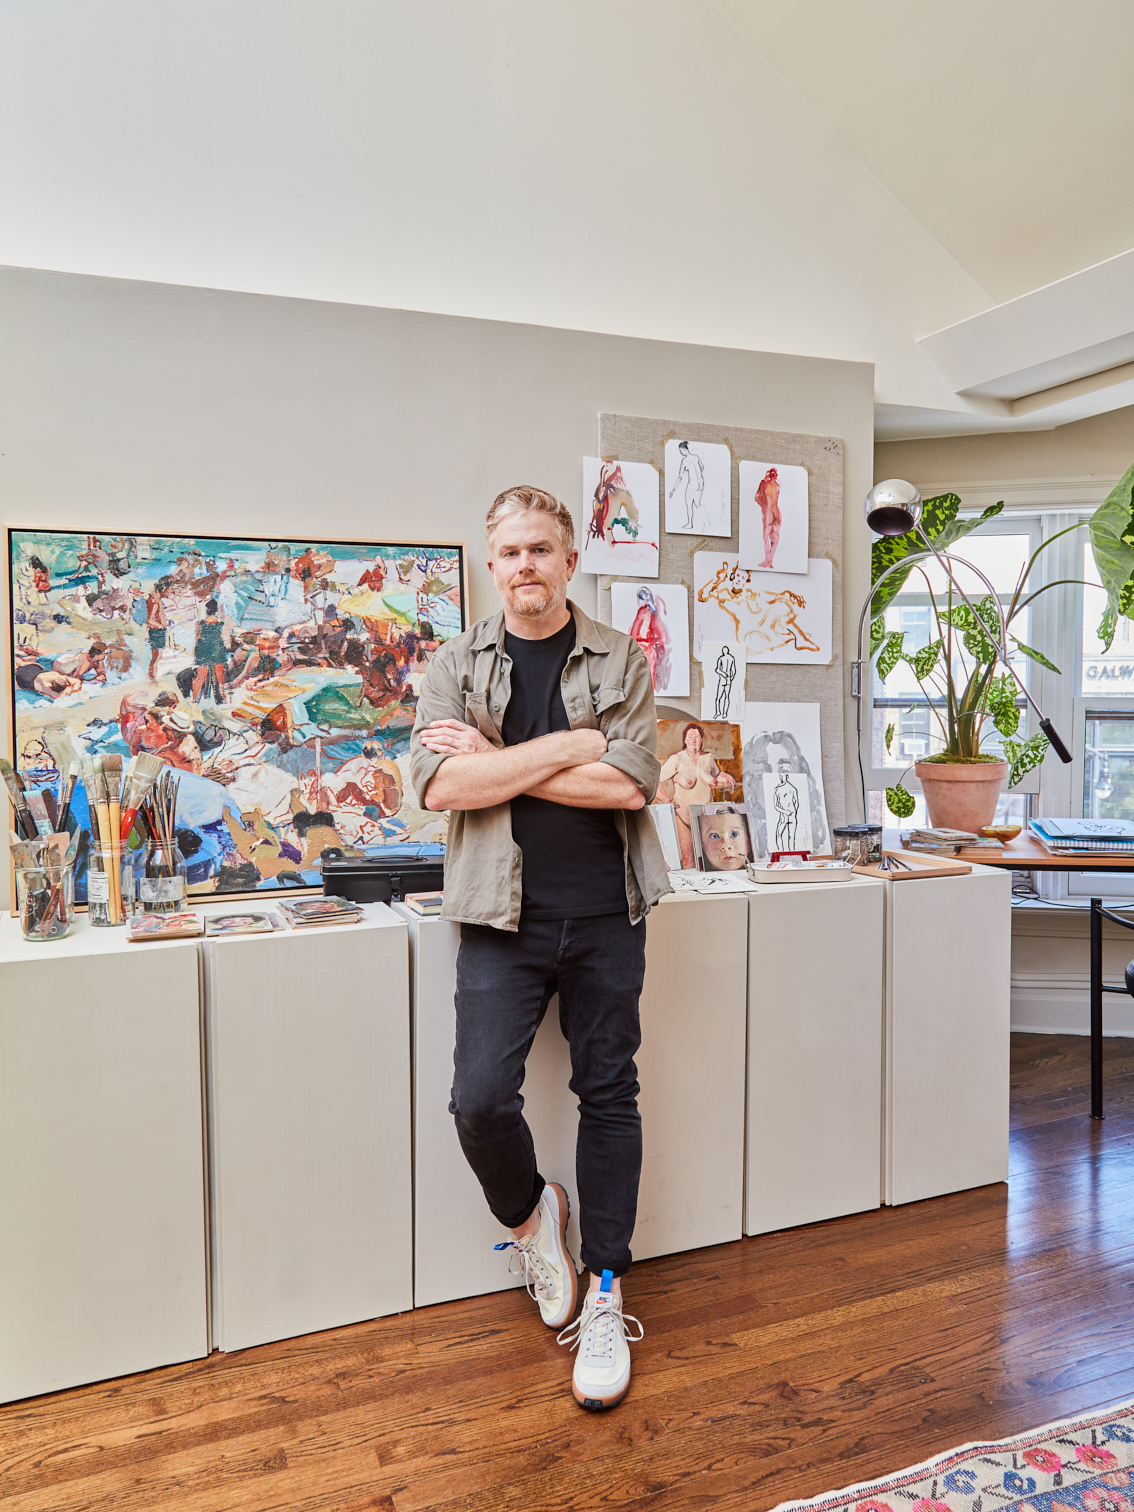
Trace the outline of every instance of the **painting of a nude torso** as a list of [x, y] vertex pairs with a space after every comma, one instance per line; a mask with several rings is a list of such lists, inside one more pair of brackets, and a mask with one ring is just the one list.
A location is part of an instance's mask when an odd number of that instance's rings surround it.
[[[8, 533], [13, 758], [29, 787], [56, 785], [60, 773], [50, 745], [55, 732], [69, 736], [81, 756], [155, 754], [180, 774], [177, 820], [192, 895], [320, 886], [323, 858], [443, 850], [447, 820], [420, 807], [408, 777], [409, 742], [421, 680], [434, 651], [465, 627], [464, 550], [458, 545], [261, 540], [12, 529]], [[88, 816], [80, 782], [71, 812], [87, 828]]]

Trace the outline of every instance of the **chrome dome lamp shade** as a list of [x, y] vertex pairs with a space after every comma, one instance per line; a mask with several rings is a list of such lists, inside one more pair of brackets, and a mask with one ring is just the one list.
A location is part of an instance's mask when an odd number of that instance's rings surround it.
[[902, 479], [888, 479], [878, 483], [868, 492], [864, 504], [864, 517], [869, 528], [881, 536], [897, 536], [907, 533], [919, 523], [923, 507], [921, 495], [914, 485]]

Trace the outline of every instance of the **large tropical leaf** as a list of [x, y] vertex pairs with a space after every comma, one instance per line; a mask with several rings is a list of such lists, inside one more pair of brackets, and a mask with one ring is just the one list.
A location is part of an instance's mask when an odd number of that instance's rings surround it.
[[900, 818], [909, 817], [914, 811], [916, 805], [914, 797], [899, 782], [897, 786], [886, 788], [885, 792], [886, 804], [891, 813]]
[[980, 664], [989, 665], [998, 660], [998, 650], [995, 642], [989, 638], [982, 626], [981, 621], [993, 631], [998, 630], [1000, 622], [998, 605], [992, 595], [988, 595], [976, 606], [976, 614], [970, 615], [970, 623], [963, 636], [964, 646]]
[[[948, 493], [924, 501], [921, 525], [926, 534], [939, 549], [944, 550], [977, 528], [982, 522], [995, 516], [1004, 508], [1002, 502], [989, 507], [978, 518], [959, 520], [957, 514], [962, 499], [954, 493]], [[909, 556], [925, 551], [925, 543], [918, 531], [911, 531], [901, 536], [880, 538], [872, 546], [871, 582], [875, 583], [885, 570]], [[901, 590], [908, 578], [908, 571], [896, 571], [873, 596], [871, 614], [880, 615]]]
[[1015, 735], [1019, 727], [1020, 711], [1016, 703], [1016, 684], [1008, 673], [991, 680], [986, 693], [986, 705], [993, 718], [994, 725], [1001, 734], [1010, 737]]
[[1134, 618], [1134, 465], [1132, 465], [1093, 516], [1088, 526], [1096, 567], [1108, 595], [1108, 607], [1097, 632], [1108, 650], [1112, 641], [1118, 613]]
[[909, 663], [919, 681], [924, 681], [933, 671], [943, 647], [943, 640], [939, 638], [915, 653], [911, 656], [907, 655], [904, 659]]

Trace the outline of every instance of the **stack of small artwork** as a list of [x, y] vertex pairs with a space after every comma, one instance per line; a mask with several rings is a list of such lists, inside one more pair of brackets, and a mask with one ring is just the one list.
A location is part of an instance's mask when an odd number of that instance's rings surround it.
[[[7, 532], [12, 754], [30, 789], [58, 782], [49, 736], [69, 735], [82, 756], [153, 753], [181, 773], [177, 837], [187, 862], [191, 895], [232, 894], [320, 885], [323, 858], [378, 854], [439, 854], [444, 848], [446, 818], [420, 808], [408, 778], [409, 739], [422, 677], [436, 648], [466, 627], [465, 556], [461, 545], [235, 538], [12, 529]], [[89, 824], [80, 783], [72, 809], [80, 826]]]
[[740, 726], [716, 721], [660, 720], [658, 724], [658, 753], [661, 769], [656, 804], [673, 804], [682, 869], [695, 869], [698, 865], [693, 832], [691, 806], [717, 802], [743, 802], [742, 734]]

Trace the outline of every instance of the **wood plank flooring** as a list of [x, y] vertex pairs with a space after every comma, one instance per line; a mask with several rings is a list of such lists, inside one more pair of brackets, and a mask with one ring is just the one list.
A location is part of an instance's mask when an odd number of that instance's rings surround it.
[[1107, 1121], [1089, 1122], [1087, 1040], [1030, 1034], [1013, 1038], [1012, 1181], [1001, 1185], [646, 1263], [627, 1280], [627, 1307], [646, 1324], [628, 1400], [606, 1416], [583, 1413], [569, 1395], [570, 1358], [538, 1322], [523, 1292], [458, 1302], [0, 1408], [0, 1494], [5, 1512], [114, 1512], [129, 1508], [208, 1512], [537, 1512], [541, 1509], [761, 1509], [881, 1474], [972, 1439], [1006, 1435], [1134, 1394], [1134, 1040], [1107, 1040]]

